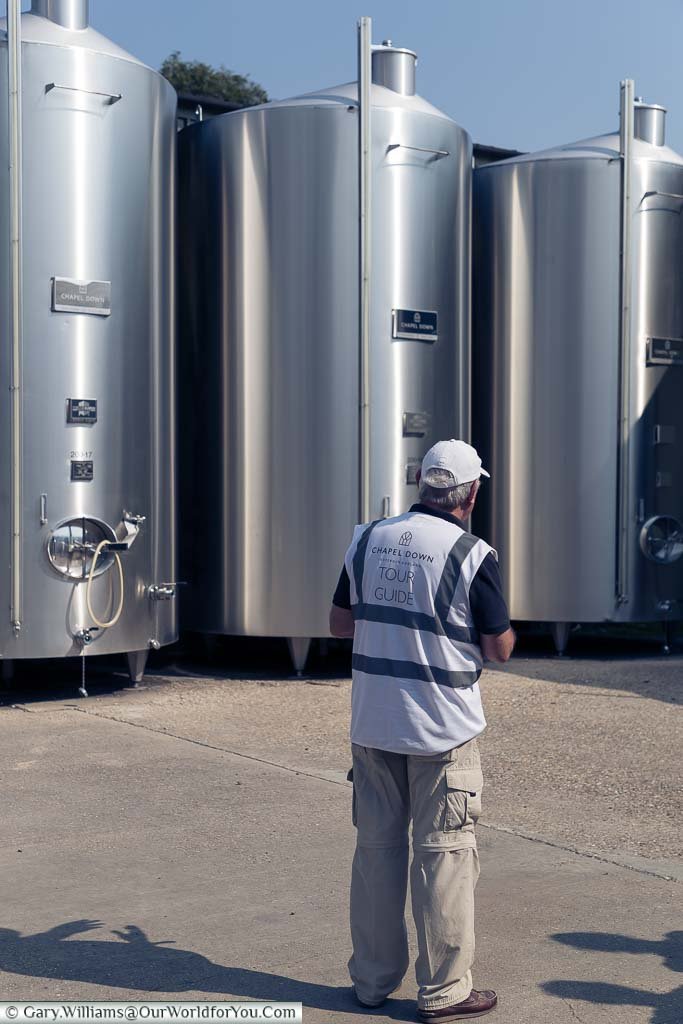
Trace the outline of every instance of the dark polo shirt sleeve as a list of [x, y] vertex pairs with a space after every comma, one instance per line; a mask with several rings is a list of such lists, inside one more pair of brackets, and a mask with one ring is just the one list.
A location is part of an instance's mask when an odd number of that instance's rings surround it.
[[345, 566], [343, 566], [333, 598], [333, 604], [338, 607], [348, 610], [351, 608], [350, 595], [350, 580]]
[[475, 627], [480, 634], [500, 635], [510, 628], [508, 609], [502, 593], [502, 585], [498, 563], [494, 555], [489, 553], [480, 566], [470, 588], [470, 607]]

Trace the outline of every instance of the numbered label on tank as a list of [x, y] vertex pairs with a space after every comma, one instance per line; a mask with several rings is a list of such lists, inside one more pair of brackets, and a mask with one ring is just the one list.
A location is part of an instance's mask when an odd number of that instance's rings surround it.
[[94, 477], [94, 462], [91, 460], [71, 460], [71, 481], [83, 482], [84, 481], [92, 481]]
[[111, 281], [89, 281], [73, 279], [62, 277], [52, 277], [52, 310], [56, 312], [82, 313], [106, 316], [111, 315]]
[[67, 422], [70, 424], [78, 424], [91, 425], [97, 423], [97, 401], [88, 399], [77, 399], [69, 398], [67, 401]]
[[438, 315], [435, 311], [392, 309], [392, 335], [393, 339], [416, 340], [430, 342], [436, 341], [438, 337]]

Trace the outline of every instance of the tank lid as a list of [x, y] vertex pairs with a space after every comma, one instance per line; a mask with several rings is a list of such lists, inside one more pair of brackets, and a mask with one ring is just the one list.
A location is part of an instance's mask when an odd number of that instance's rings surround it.
[[65, 28], [73, 31], [86, 29], [89, 25], [89, 0], [32, 0], [31, 13], [45, 18]]
[[385, 40], [381, 46], [372, 46], [372, 79], [374, 84], [380, 85], [402, 95], [411, 96], [415, 94], [415, 69], [417, 61], [417, 55], [414, 51], [400, 47], [394, 47], [391, 40]]
[[660, 105], [646, 103], [638, 96], [634, 102], [634, 133], [635, 137], [656, 146], [665, 146], [665, 134], [666, 108]]
[[381, 44], [373, 44], [372, 49], [374, 53], [386, 50], [388, 50], [392, 53], [397, 53], [410, 55], [417, 60], [417, 52], [407, 48], [394, 46], [392, 39], [384, 39]]

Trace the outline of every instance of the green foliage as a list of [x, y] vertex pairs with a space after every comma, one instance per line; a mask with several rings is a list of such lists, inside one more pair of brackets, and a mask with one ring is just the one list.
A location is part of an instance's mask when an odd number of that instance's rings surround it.
[[164, 60], [159, 72], [172, 84], [179, 93], [186, 93], [219, 99], [242, 106], [251, 106], [267, 102], [269, 97], [261, 86], [253, 82], [246, 76], [235, 73], [222, 66], [218, 69], [199, 61], [182, 61], [179, 51], [175, 51]]

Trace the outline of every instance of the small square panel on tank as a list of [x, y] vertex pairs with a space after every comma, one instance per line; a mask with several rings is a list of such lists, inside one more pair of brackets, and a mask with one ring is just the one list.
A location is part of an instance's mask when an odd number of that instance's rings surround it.
[[405, 481], [407, 485], [413, 485], [417, 486], [417, 473], [421, 466], [421, 460], [417, 459], [410, 459], [406, 462], [405, 471]]
[[94, 462], [91, 460], [71, 460], [71, 482], [88, 482], [93, 480], [94, 476]]
[[424, 437], [431, 427], [431, 414], [425, 411], [413, 412], [405, 411], [403, 414], [403, 437]]

